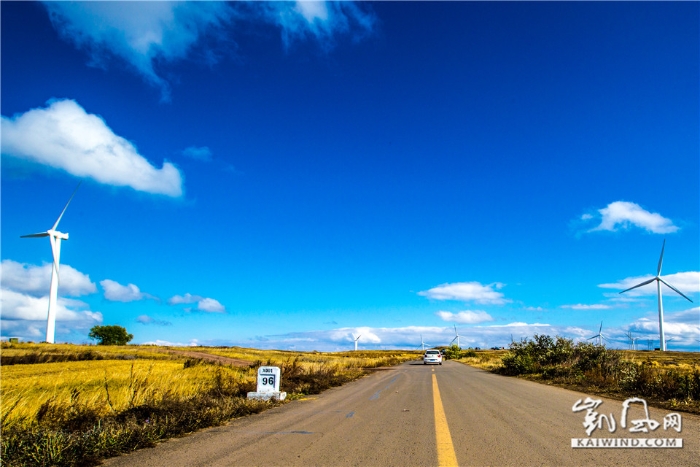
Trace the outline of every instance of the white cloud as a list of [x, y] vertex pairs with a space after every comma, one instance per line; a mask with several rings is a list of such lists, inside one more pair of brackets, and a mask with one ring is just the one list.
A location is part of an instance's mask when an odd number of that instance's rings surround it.
[[[700, 338], [700, 308], [696, 307], [684, 311], [673, 313], [666, 313], [664, 317], [664, 332], [667, 340], [672, 338], [675, 344], [669, 343], [668, 346], [686, 346], [697, 347], [699, 343], [694, 340]], [[648, 340], [655, 341], [654, 346], [658, 347], [659, 336], [658, 317], [649, 315], [651, 317], [643, 317], [636, 320], [630, 324], [629, 329], [640, 338], [639, 348], [645, 348], [644, 340]]]
[[203, 299], [201, 296], [194, 295], [187, 293], [182, 296], [176, 295], [167, 300], [170, 305], [195, 303]]
[[117, 57], [127, 63], [150, 84], [160, 88], [163, 101], [169, 99], [170, 87], [160, 70], [165, 66], [195, 55], [203, 55], [209, 64], [217, 63], [218, 57], [210, 38], [223, 43], [231, 41], [229, 27], [234, 21], [265, 22], [272, 23], [281, 29], [285, 45], [289, 46], [291, 42], [309, 37], [315, 38], [324, 48], [330, 48], [334, 34], [355, 31], [358, 36], [372, 31], [375, 21], [374, 16], [351, 2], [326, 3], [317, 1], [305, 2], [195, 2], [159, 1], [155, 2], [44, 2], [55, 29], [66, 39], [90, 54], [92, 65], [103, 66], [111, 56]]
[[[49, 290], [52, 264], [44, 264], [40, 266], [16, 262], [5, 258], [0, 265], [0, 275], [3, 287], [37, 297], [47, 294]], [[89, 276], [80, 272], [68, 265], [62, 264], [59, 270], [59, 291], [61, 295], [74, 296], [79, 296], [96, 292], [96, 285], [91, 281]]]
[[493, 321], [493, 318], [487, 313], [483, 311], [472, 311], [467, 310], [456, 313], [452, 313], [447, 311], [439, 311], [435, 314], [445, 321], [467, 324], [474, 324], [489, 321]]
[[210, 298], [204, 298], [198, 302], [197, 309], [201, 311], [221, 313], [225, 312], [225, 307], [221, 303], [214, 299]]
[[[662, 279], [682, 292], [687, 295], [700, 292], [700, 272], [696, 271], [688, 271], [662, 276]], [[627, 289], [654, 277], [651, 274], [646, 276], [641, 276], [625, 278], [615, 283], [611, 283], [599, 284], [598, 287], [610, 289], [615, 289], [621, 291]], [[644, 286], [629, 291], [624, 294], [633, 297], [652, 295], [657, 296], [656, 282], [653, 282]], [[662, 284], [662, 288], [664, 296], [679, 296], [673, 291], [672, 291]]]
[[199, 147], [191, 146], [182, 151], [182, 154], [187, 157], [193, 159], [206, 162], [211, 161], [212, 157], [212, 153], [208, 147]]
[[562, 305], [561, 308], [564, 308], [578, 310], [597, 310], [610, 309], [611, 306], [603, 304], [590, 304], [592, 305], [584, 304], [576, 304], [572, 305]]
[[182, 296], [176, 295], [170, 298], [167, 302], [171, 305], [186, 304], [197, 303], [197, 310], [205, 312], [225, 313], [225, 308], [221, 303], [214, 299], [213, 299], [187, 293]]
[[[2, 282], [0, 293], [0, 310], [2, 336], [15, 336], [32, 340], [42, 340], [45, 336], [49, 299], [48, 295], [51, 271], [51, 264], [40, 266], [17, 262], [7, 259], [2, 261], [0, 271]], [[67, 265], [61, 265], [60, 272], [59, 296], [57, 301], [56, 324], [56, 336], [68, 334], [78, 330], [84, 330], [102, 322], [102, 313], [89, 310], [88, 304], [80, 300], [65, 297], [64, 295], [79, 296], [96, 292], [96, 285], [90, 281], [89, 276]]]
[[494, 288], [501, 289], [505, 285], [501, 283], [495, 283], [487, 285], [483, 285], [478, 282], [461, 282], [459, 283], [448, 283], [417, 293], [420, 295], [437, 300], [455, 300], [467, 302], [470, 301], [481, 304], [503, 304], [511, 302], [511, 300], [505, 299], [503, 294], [494, 290]]
[[[421, 335], [425, 343], [430, 346], [447, 346], [454, 338], [454, 328], [450, 326], [443, 327], [427, 326], [406, 326], [408, 327], [388, 328], [361, 327], [286, 333], [288, 334], [259, 336], [255, 339], [253, 345], [257, 348], [335, 351], [346, 351], [354, 349], [352, 334], [356, 335], [360, 334], [368, 336], [366, 342], [362, 336], [359, 341], [361, 349], [419, 349], [421, 345]], [[511, 341], [511, 334], [516, 341], [522, 338], [531, 338], [536, 334], [558, 335], [581, 341], [592, 335], [590, 330], [573, 326], [556, 326], [539, 323], [521, 323], [517, 322], [504, 325], [470, 326], [460, 330], [460, 344], [463, 348], [472, 347], [488, 348], [494, 346], [507, 346]], [[246, 342], [239, 342], [235, 345], [246, 345]], [[218, 345], [225, 345], [222, 341]]]
[[73, 100], [51, 100], [46, 108], [33, 109], [10, 118], [2, 116], [2, 153], [63, 170], [78, 177], [89, 177], [103, 184], [118, 186], [128, 186], [138, 191], [177, 197], [182, 196], [182, 176], [173, 164], [165, 161], [161, 169], [155, 168], [140, 154], [132, 143], [113, 133], [101, 117], [88, 113]]
[[[36, 297], [12, 290], [3, 287], [0, 299], [3, 320], [46, 320], [49, 300], [48, 296]], [[77, 311], [70, 308], [82, 308], [87, 307], [86, 303], [76, 300], [72, 300], [59, 297], [57, 305], [56, 321], [86, 321], [98, 323], [102, 321], [102, 314], [98, 312], [86, 311]]]
[[107, 300], [123, 302], [129, 302], [152, 298], [155, 298], [151, 295], [143, 292], [134, 284], [122, 285], [115, 281], [107, 279], [100, 281], [100, 283], [104, 290], [104, 296]]
[[[647, 211], [638, 205], [634, 203], [622, 201], [611, 202], [607, 207], [598, 210], [600, 217], [600, 224], [596, 227], [592, 228], [587, 232], [600, 231], [616, 231], [620, 229], [628, 229], [632, 226], [638, 227], [652, 233], [662, 234], [675, 232], [680, 229], [669, 219], [665, 218], [659, 214]], [[585, 221], [595, 218], [589, 214], [585, 214], [580, 218]]]
[[193, 339], [188, 343], [171, 342], [169, 341], [157, 339], [158, 340], [145, 342], [140, 345], [170, 346], [171, 347], [194, 347], [199, 345], [198, 341], [197, 339]]

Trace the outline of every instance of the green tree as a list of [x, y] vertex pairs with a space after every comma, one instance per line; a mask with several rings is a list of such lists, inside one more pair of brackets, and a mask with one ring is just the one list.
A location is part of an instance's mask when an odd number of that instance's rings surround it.
[[103, 326], [97, 325], [92, 327], [88, 335], [89, 339], [98, 340], [97, 345], [125, 345], [135, 337], [127, 332], [127, 330], [123, 327], [115, 325], [105, 325]]

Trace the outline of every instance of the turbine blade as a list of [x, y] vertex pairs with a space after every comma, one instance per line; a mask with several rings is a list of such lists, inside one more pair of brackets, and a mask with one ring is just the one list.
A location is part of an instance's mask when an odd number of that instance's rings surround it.
[[50, 235], [48, 232], [41, 232], [43, 233], [39, 233], [24, 235], [20, 236], [20, 238], [31, 238], [46, 237]]
[[599, 335], [603, 334], [602, 333], [602, 326], [603, 322], [601, 320], [601, 324], [599, 330]]
[[657, 275], [658, 277], [661, 273], [663, 257], [665, 246], [665, 238], [662, 245], [662, 248], [661, 253], [657, 269]]
[[61, 213], [52, 228], [52, 230], [56, 230], [56, 229], [58, 225], [68, 206], [72, 200], [76, 193], [82, 182], [83, 181], [79, 182], [73, 193], [69, 199]]
[[452, 344], [452, 342], [453, 342], [458, 338], [456, 337], [451, 340], [453, 341], [450, 341], [450, 344]]
[[658, 279], [656, 277], [636, 285], [632, 287], [619, 292], [621, 294], [630, 290], [646, 285]]
[[677, 289], [666, 282], [663, 279], [659, 278], [659, 281], [666, 285], [666, 286], [670, 288], [685, 298], [692, 303], [692, 300], [685, 295]]

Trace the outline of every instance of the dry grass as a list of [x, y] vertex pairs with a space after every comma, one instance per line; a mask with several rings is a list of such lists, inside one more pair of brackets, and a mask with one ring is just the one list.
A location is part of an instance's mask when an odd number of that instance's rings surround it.
[[[296, 377], [304, 374], [309, 380], [322, 373], [329, 378], [351, 370], [359, 376], [362, 369], [395, 364], [417, 357], [415, 353], [386, 351], [333, 353], [306, 353], [234, 348], [185, 347], [171, 349], [216, 355], [250, 361], [250, 367], [213, 366], [205, 364], [185, 365], [188, 360], [186, 356], [165, 353], [170, 349], [147, 346], [82, 346], [66, 344], [3, 344], [2, 358], [14, 358], [41, 355], [52, 355], [55, 363], [45, 363], [2, 365], [0, 387], [2, 398], [0, 412], [5, 423], [14, 422], [28, 423], [35, 419], [40, 409], [48, 403], [56, 405], [69, 405], [78, 401], [102, 417], [144, 404], [159, 404], [165, 397], [185, 399], [193, 397], [212, 385], [215, 378], [223, 378], [231, 384], [247, 387], [255, 383], [257, 365], [271, 365], [292, 368]], [[84, 361], [64, 361], [88, 352], [101, 359]]]
[[[669, 351], [665, 352], [653, 351], [642, 351], [620, 350], [622, 356], [622, 360], [637, 363], [649, 362], [653, 367], [663, 370], [676, 370], [684, 372], [692, 372], [695, 367], [700, 367], [700, 353], [696, 352], [679, 352]], [[457, 360], [462, 363], [489, 371], [493, 370], [501, 366], [501, 359], [510, 351], [506, 350], [480, 350], [475, 352], [476, 356], [472, 357], [464, 357]]]
[[226, 377], [242, 383], [254, 381], [254, 370], [237, 368], [219, 368], [207, 365], [197, 365], [190, 368], [183, 368], [183, 363], [171, 360], [138, 360], [130, 361], [100, 360], [57, 363], [47, 363], [28, 365], [14, 365], [3, 368], [0, 382], [2, 394], [2, 417], [6, 423], [13, 421], [28, 423], [35, 419], [41, 407], [49, 403], [59, 406], [68, 406], [78, 401], [84, 406], [94, 411], [97, 416], [104, 416], [147, 403], [156, 405], [165, 397], [189, 398], [199, 393], [211, 383], [217, 371], [224, 371]]
[[607, 351], [607, 360], [595, 361], [590, 369], [583, 371], [572, 371], [571, 362], [563, 362], [559, 364], [546, 366], [539, 370], [512, 373], [514, 367], [510, 366], [510, 372], [504, 365], [503, 357], [512, 359], [513, 354], [508, 350], [467, 351], [467, 355], [457, 361], [489, 371], [514, 375], [535, 381], [580, 391], [589, 394], [602, 395], [621, 400], [633, 396], [644, 397], [650, 404], [661, 408], [700, 413], [700, 402], [697, 395], [700, 372], [700, 354], [691, 352]]

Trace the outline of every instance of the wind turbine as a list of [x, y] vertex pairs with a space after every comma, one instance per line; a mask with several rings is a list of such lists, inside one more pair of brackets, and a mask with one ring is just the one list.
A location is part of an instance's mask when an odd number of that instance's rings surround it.
[[427, 344], [423, 342], [422, 334], [420, 335], [421, 339], [421, 346], [423, 351], [425, 351], [425, 347]]
[[632, 350], [636, 351], [636, 341], [640, 338], [638, 337], [633, 337], [632, 335], [632, 331], [628, 331], [627, 336], [630, 341], [632, 349]]
[[670, 342], [676, 339], [677, 338], [674, 337], [670, 338], [666, 340], [666, 345], [669, 341]]
[[660, 351], [666, 351], [666, 344], [663, 326], [663, 310], [661, 284], [662, 283], [692, 303], [692, 300], [686, 296], [677, 289], [666, 282], [660, 277], [661, 273], [663, 257], [665, 246], [665, 239], [664, 239], [657, 269], [657, 275], [653, 278], [636, 285], [623, 291], [619, 292], [621, 294], [628, 291], [651, 283], [656, 281], [657, 285], [658, 304], [659, 322], [660, 344]]
[[455, 337], [450, 343], [451, 345], [456, 339], [457, 343], [457, 347], [461, 350], [460, 343], [459, 339], [460, 337], [457, 330], [456, 325], [454, 325], [455, 332], [456, 336]]
[[57, 306], [57, 294], [59, 282], [59, 274], [60, 254], [61, 240], [68, 240], [70, 234], [60, 232], [56, 230], [61, 219], [77, 191], [80, 185], [78, 182], [78, 185], [69, 199], [53, 226], [45, 232], [24, 235], [19, 238], [49, 237], [53, 256], [52, 271], [50, 283], [49, 303], [47, 319], [46, 338], [46, 343], [54, 343], [56, 314]]
[[358, 341], [361, 336], [362, 335], [358, 335], [356, 339], [353, 333], [352, 336], [354, 340], [354, 350], [357, 351], [358, 349]]
[[601, 323], [599, 330], [599, 333], [587, 339], [588, 340], [598, 338], [598, 345], [602, 346], [603, 344], [604, 334], [603, 336], [602, 329], [602, 320]]

